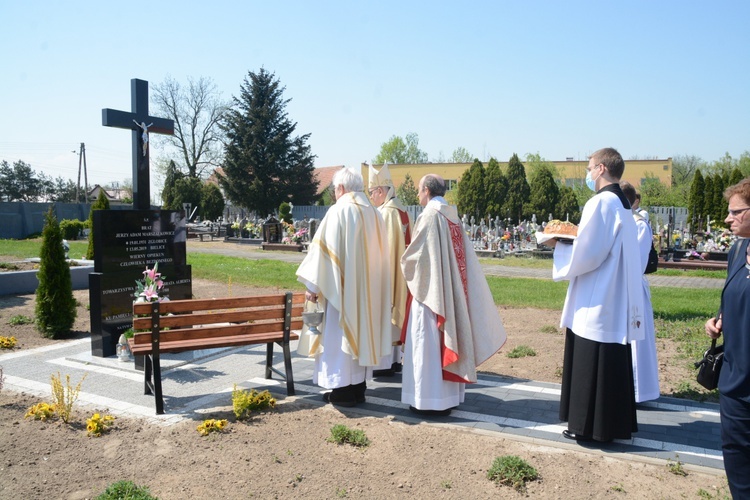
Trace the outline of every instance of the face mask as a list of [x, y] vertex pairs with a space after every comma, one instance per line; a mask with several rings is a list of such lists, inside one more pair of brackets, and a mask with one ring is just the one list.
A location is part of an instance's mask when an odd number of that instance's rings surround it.
[[586, 177], [585, 181], [588, 188], [592, 191], [596, 192], [596, 186], [595, 181], [592, 177], [592, 175], [591, 171], [588, 171]]

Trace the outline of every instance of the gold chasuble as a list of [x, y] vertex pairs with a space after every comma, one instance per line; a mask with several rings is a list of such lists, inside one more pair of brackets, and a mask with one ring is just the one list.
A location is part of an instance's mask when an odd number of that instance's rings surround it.
[[397, 198], [393, 197], [378, 208], [384, 220], [388, 237], [389, 258], [391, 263], [391, 290], [393, 305], [391, 313], [392, 333], [392, 344], [399, 346], [402, 328], [406, 319], [407, 299], [407, 288], [399, 261], [411, 239], [411, 234], [413, 226], [411, 218], [405, 208]]
[[[341, 196], [325, 215], [309, 246], [307, 255], [296, 272], [297, 276], [315, 285], [324, 299], [321, 305], [325, 306], [325, 300], [340, 313], [339, 326], [343, 332], [343, 350], [359, 362], [359, 366], [377, 366], [381, 357], [391, 351], [391, 322], [390, 318], [391, 288], [388, 245], [384, 222], [377, 210], [362, 192], [348, 192]], [[303, 333], [298, 349], [299, 354], [313, 356], [322, 351], [320, 336], [310, 336]], [[321, 325], [320, 332], [324, 331], [325, 325]]]
[[501, 348], [506, 339], [506, 334], [488, 285], [470, 241], [462, 227], [455, 208], [446, 204], [444, 199], [438, 197], [431, 199], [416, 221], [412, 241], [402, 257], [401, 264], [407, 285], [414, 299], [426, 306], [437, 316], [437, 327], [442, 334], [441, 343], [441, 359], [443, 370], [443, 379], [447, 381], [472, 383], [477, 381], [476, 368]]

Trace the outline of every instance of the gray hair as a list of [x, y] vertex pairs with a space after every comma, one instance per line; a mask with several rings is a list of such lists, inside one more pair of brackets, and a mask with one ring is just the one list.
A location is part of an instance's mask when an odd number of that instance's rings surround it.
[[332, 181], [333, 187], [342, 186], [346, 192], [364, 192], [364, 183], [362, 175], [360, 173], [348, 168], [343, 167], [334, 174]]
[[439, 176], [435, 174], [427, 174], [424, 178], [423, 186], [427, 189], [431, 196], [432, 197], [440, 196], [444, 196], [446, 192], [446, 186], [444, 180]]

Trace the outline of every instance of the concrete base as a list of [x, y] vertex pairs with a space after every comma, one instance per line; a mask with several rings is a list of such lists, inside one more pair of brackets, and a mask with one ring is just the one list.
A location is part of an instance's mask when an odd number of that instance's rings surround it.
[[290, 244], [268, 243], [262, 243], [261, 247], [263, 250], [280, 251], [298, 252], [302, 252], [304, 248], [304, 244]]
[[[0, 295], [30, 294], [35, 292], [39, 283], [37, 277], [38, 270], [31, 270], [29, 271], [20, 271], [0, 273]], [[75, 261], [81, 265], [70, 266], [72, 285], [73, 290], [88, 289], [89, 280], [88, 275], [94, 271], [93, 261]], [[38, 259], [32, 259], [32, 261], [38, 261]]]

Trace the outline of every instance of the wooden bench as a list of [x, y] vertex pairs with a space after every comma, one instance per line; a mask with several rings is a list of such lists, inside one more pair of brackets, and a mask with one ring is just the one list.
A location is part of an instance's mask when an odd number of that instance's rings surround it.
[[[195, 350], [230, 347], [257, 344], [267, 344], [265, 379], [270, 379], [273, 371], [286, 380], [288, 395], [295, 395], [289, 341], [298, 339], [299, 335], [291, 330], [301, 330], [304, 294], [287, 292], [277, 294], [236, 298], [196, 299], [137, 303], [133, 304], [133, 327], [136, 332], [129, 342], [132, 354], [145, 356], [144, 385], [145, 394], [154, 394], [157, 414], [164, 414], [164, 404], [162, 392], [160, 354]], [[280, 344], [283, 353], [285, 369], [283, 373], [272, 366], [274, 344]]]

